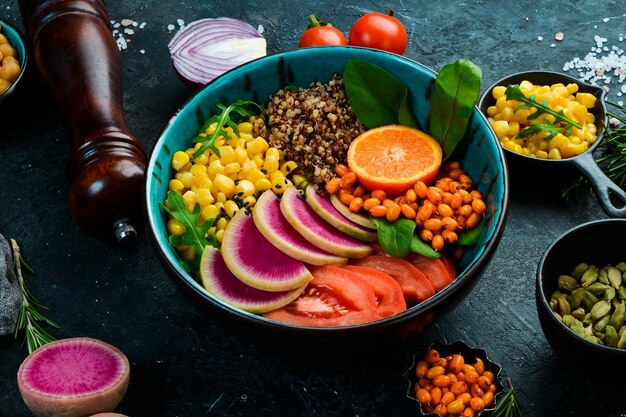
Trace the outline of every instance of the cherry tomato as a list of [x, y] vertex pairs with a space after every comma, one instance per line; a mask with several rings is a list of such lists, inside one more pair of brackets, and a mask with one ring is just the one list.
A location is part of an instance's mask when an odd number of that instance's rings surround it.
[[346, 38], [343, 33], [326, 22], [320, 20], [315, 14], [309, 16], [309, 24], [308, 28], [301, 37], [299, 42], [298, 47], [307, 47], [333, 45], [347, 45], [348, 43]]
[[309, 268], [314, 278], [310, 281], [302, 295], [291, 303], [279, 309], [264, 314], [264, 316], [273, 320], [304, 326], [319, 327], [330, 327], [354, 325], [374, 321], [378, 319], [376, 307], [376, 296], [372, 287], [353, 273], [345, 269], [335, 266], [317, 266]]
[[349, 36], [349, 45], [360, 46], [379, 49], [399, 54], [403, 54], [406, 49], [408, 41], [407, 33], [403, 24], [396, 18], [390, 15], [377, 12], [373, 12], [364, 15], [357, 20], [352, 27]]

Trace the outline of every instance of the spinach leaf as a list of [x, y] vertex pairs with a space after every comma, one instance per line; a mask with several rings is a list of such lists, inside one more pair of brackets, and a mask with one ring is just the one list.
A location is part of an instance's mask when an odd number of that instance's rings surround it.
[[351, 106], [358, 119], [368, 129], [390, 124], [400, 124], [417, 128], [417, 122], [410, 108], [408, 100], [408, 88], [404, 83], [379, 66], [363, 61], [351, 60], [346, 63], [343, 77], [345, 89]]
[[405, 258], [408, 254], [416, 225], [414, 221], [404, 218], [399, 219], [394, 222], [390, 222], [385, 219], [377, 218], [372, 218], [377, 227], [378, 239], [384, 250], [392, 256], [399, 258]]
[[476, 244], [483, 228], [484, 220], [480, 220], [482, 221], [475, 227], [471, 229], [463, 231], [459, 235], [458, 239], [457, 244], [465, 246], [470, 246]]
[[428, 244], [421, 240], [418, 236], [414, 234], [411, 241], [410, 246], [410, 250], [431, 259], [436, 259], [440, 257], [440, 253], [436, 251]]
[[467, 128], [469, 119], [480, 94], [480, 86], [482, 75], [481, 69], [470, 61], [459, 59], [454, 63], [444, 66], [436, 77], [432, 93], [429, 129], [432, 136], [439, 141], [443, 148], [444, 160], [450, 156], [458, 143], [462, 138]]

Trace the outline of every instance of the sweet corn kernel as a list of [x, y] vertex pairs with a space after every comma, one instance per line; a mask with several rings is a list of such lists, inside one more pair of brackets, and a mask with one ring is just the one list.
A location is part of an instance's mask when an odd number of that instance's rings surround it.
[[195, 164], [203, 165], [207, 165], [209, 162], [209, 156], [207, 152], [206, 152], [202, 154], [197, 158], [194, 161]]
[[504, 86], [495, 86], [492, 92], [493, 96], [496, 100], [501, 97], [504, 96], [505, 96], [506, 87]]
[[215, 178], [217, 175], [226, 173], [225, 172], [225, 168], [222, 164], [221, 160], [218, 159], [211, 162], [208, 167], [208, 172], [209, 176]]
[[225, 173], [228, 174], [237, 174], [241, 169], [241, 165], [237, 162], [233, 162], [226, 165], [225, 166]]
[[242, 202], [243, 203], [243, 207], [248, 208], [252, 208], [255, 204], [257, 200], [254, 196], [249, 196], [245, 198], [244, 198]]
[[207, 172], [207, 168], [205, 165], [195, 164], [190, 168], [189, 172], [195, 176], [197, 178], [199, 174], [206, 174]]
[[245, 179], [243, 179], [238, 182], [236, 186], [236, 193], [238, 197], [242, 198], [246, 197], [255, 193], [255, 183]]
[[257, 156], [259, 157], [251, 157], [252, 160], [258, 168], [264, 167], [263, 166], [265, 161], [263, 157], [261, 156]]
[[492, 122], [492, 127], [499, 139], [500, 138], [501, 139], [507, 136], [509, 128], [509, 124], [508, 121], [500, 120]]
[[235, 154], [235, 162], [240, 163], [238, 164], [242, 165], [248, 161], [248, 155], [246, 151], [243, 147], [237, 147], [234, 152]]
[[207, 220], [212, 218], [216, 218], [220, 212], [219, 208], [214, 205], [215, 204], [211, 204], [206, 206], [201, 209], [201, 215], [204, 220]]
[[182, 192], [182, 191], [185, 187], [183, 183], [180, 180], [176, 179], [171, 179], [168, 185], [168, 189], [176, 191], [180, 193]]
[[559, 149], [554, 148], [549, 151], [548, 156], [549, 159], [558, 160], [562, 159]]
[[277, 157], [271, 155], [267, 157], [266, 158], [264, 162], [263, 167], [267, 172], [269, 174], [274, 173], [272, 172], [278, 171], [279, 167], [279, 161]]
[[209, 125], [209, 126], [205, 131], [206, 134], [209, 135], [215, 133], [215, 132], [217, 128], [218, 123], [216, 122], [214, 122]]
[[245, 151], [246, 140], [242, 138], [240, 138], [236, 140], [234, 145], [235, 149], [242, 149]]
[[227, 164], [235, 162], [235, 155], [233, 147], [229, 146], [221, 146], [218, 148], [219, 152], [221, 161], [223, 165], [227, 165]]
[[496, 101], [496, 108], [498, 112], [504, 111], [503, 110], [506, 106], [507, 108], [507, 101], [505, 96], [500, 96]]
[[512, 117], [513, 113], [513, 109], [510, 107], [505, 107], [501, 112], [495, 115], [494, 120], [500, 120], [509, 121]]
[[536, 157], [542, 159], [547, 159], [548, 155], [548, 153], [544, 151], [538, 150], [535, 154]]
[[578, 84], [574, 83], [571, 83], [566, 86], [566, 87], [570, 95], [575, 93], [578, 92], [579, 88]]
[[195, 183], [195, 179], [193, 175], [189, 172], [180, 172], [176, 174], [175, 178], [182, 182], [184, 186], [184, 187], [189, 188]]
[[262, 155], [269, 147], [269, 145], [266, 140], [261, 137], [257, 137], [257, 138], [250, 141], [246, 144], [246, 148], [249, 154], [261, 153]]
[[185, 152], [181, 151], [176, 151], [178, 152], [175, 152], [172, 158], [172, 163], [171, 161], [172, 168], [178, 171], [186, 165], [190, 160], [190, 156]]
[[217, 202], [221, 203], [225, 203], [228, 199], [225, 193], [221, 192], [217, 192], [215, 197]]
[[[229, 200], [224, 203], [224, 208], [226, 215], [230, 218], [234, 217], [234, 216], [237, 212], [239, 209], [238, 205], [233, 200]], [[218, 224], [218, 228], [219, 230], [219, 226]]]
[[196, 192], [197, 202], [202, 206], [206, 206], [214, 202], [215, 200], [209, 188], [201, 188]]
[[195, 207], [197, 200], [196, 193], [192, 191], [188, 191], [183, 194], [183, 200], [186, 207], [189, 213], [192, 213]]
[[274, 147], [270, 147], [265, 153], [265, 157], [266, 159], [271, 156], [271, 157], [275, 157], [276, 159], [280, 159], [280, 153], [278, 149]]
[[216, 222], [216, 226], [217, 230], [224, 230], [228, 224], [228, 220], [226, 218], [222, 217]]
[[190, 246], [186, 246], [183, 248], [179, 249], [177, 248], [180, 254], [181, 259], [184, 261], [190, 261], [195, 259], [196, 258], [196, 254], [194, 249]]
[[184, 225], [178, 220], [174, 219], [170, 219], [167, 223], [167, 229], [169, 234], [172, 235], [180, 235], [184, 233], [186, 229]]
[[487, 110], [487, 114], [489, 117], [493, 117], [496, 113], [497, 115], [497, 110], [496, 106], [489, 106]]
[[266, 177], [265, 174], [259, 169], [257, 168], [251, 171], [244, 177], [248, 180], [254, 183], [258, 180]]
[[287, 176], [294, 171], [297, 167], [297, 163], [294, 161], [288, 161], [284, 163], [281, 165], [280, 170], [285, 176]]
[[596, 102], [596, 97], [593, 95], [589, 93], [577, 93], [576, 96], [576, 100], [587, 108], [589, 109], [594, 107]]
[[265, 191], [271, 188], [272, 184], [270, 180], [266, 178], [262, 178], [255, 181], [254, 186], [257, 191]]
[[295, 186], [299, 188], [300, 188], [301, 184], [302, 184], [306, 181], [306, 177], [305, 177], [302, 175], [295, 174], [297, 175], [293, 175], [292, 180]]
[[242, 122], [237, 125], [237, 128], [240, 134], [243, 133], [251, 133], [253, 129], [253, 127], [252, 123], [248, 122]]
[[223, 230], [219, 230], [215, 233], [215, 237], [218, 242], [218, 243], [222, 243], [224, 236], [225, 231]]
[[216, 187], [227, 196], [233, 195], [235, 191], [235, 182], [230, 178], [222, 174], [217, 174], [213, 182]]

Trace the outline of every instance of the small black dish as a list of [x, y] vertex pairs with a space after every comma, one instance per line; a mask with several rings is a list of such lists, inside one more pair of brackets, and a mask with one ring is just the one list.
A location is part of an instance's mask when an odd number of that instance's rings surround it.
[[512, 74], [497, 81], [486, 90], [480, 100], [478, 106], [481, 112], [487, 117], [487, 109], [496, 103], [492, 93], [495, 86], [506, 86], [520, 83], [525, 80], [537, 85], [550, 85], [558, 83], [568, 84], [575, 83], [579, 85], [579, 92], [589, 93], [595, 96], [597, 100], [594, 108], [590, 110], [595, 115], [598, 137], [586, 152], [574, 157], [557, 160], [542, 159], [523, 155], [503, 148], [511, 173], [512, 182], [523, 184], [536, 184], [535, 178], [541, 181], [542, 186], [551, 184], [562, 189], [579, 174], [583, 175], [590, 183], [604, 211], [611, 217], [626, 217], [626, 192], [611, 181], [595, 162], [593, 154], [602, 141], [608, 121], [607, 110], [605, 101], [606, 91], [600, 87], [584, 83], [570, 76], [560, 73], [545, 71], [530, 71]]
[[582, 262], [600, 267], [610, 264], [614, 265], [622, 261], [626, 261], [626, 253], [623, 245], [615, 237], [626, 235], [626, 219], [604, 219], [590, 222], [574, 227], [555, 240], [547, 249], [539, 262], [536, 280], [536, 303], [541, 327], [549, 343], [557, 353], [572, 363], [574, 367], [590, 374], [594, 374], [598, 371], [606, 376], [606, 369], [626, 371], [626, 350], [600, 345], [583, 338], [574, 333], [555, 316], [549, 305], [549, 298], [557, 286], [557, 276], [567, 274]]
[[20, 87], [25, 76], [28, 62], [28, 54], [24, 35], [16, 28], [0, 18], [0, 33], [6, 36], [10, 43], [17, 52], [17, 56], [20, 66], [20, 72], [18, 76], [4, 92], [0, 93], [0, 103], [5, 101], [14, 94], [16, 90]]
[[433, 417], [440, 417], [435, 413], [429, 413], [424, 410], [421, 403], [417, 399], [415, 395], [415, 386], [418, 381], [416, 374], [416, 365], [423, 357], [427, 350], [434, 349], [438, 351], [441, 357], [460, 353], [468, 364], [476, 358], [481, 358], [485, 365], [485, 370], [491, 371], [495, 376], [494, 384], [497, 388], [492, 405], [477, 413], [476, 417], [484, 416], [495, 410], [499, 397], [503, 391], [503, 386], [500, 380], [500, 376], [502, 369], [500, 365], [489, 359], [485, 350], [477, 348], [473, 348], [461, 341], [457, 341], [449, 344], [438, 342], [433, 343], [426, 351], [414, 355], [412, 366], [403, 373], [404, 378], [408, 381], [408, 385], [406, 395], [409, 399], [417, 403], [422, 416]]

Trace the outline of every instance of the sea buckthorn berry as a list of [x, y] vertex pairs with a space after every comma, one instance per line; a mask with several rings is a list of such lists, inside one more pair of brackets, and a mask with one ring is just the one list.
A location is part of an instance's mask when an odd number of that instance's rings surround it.
[[463, 356], [459, 354], [454, 354], [449, 364], [449, 367], [452, 372], [457, 372], [461, 371], [462, 367], [465, 363]]
[[466, 372], [465, 371], [465, 376], [464, 380], [468, 383], [470, 384], [477, 383], [479, 379], [479, 376], [477, 372], [473, 369]]
[[445, 204], [450, 205], [450, 203], [452, 199], [453, 194], [449, 192], [443, 192], [442, 195], [442, 203]]
[[343, 194], [351, 194], [353, 195], [354, 188], [352, 187], [348, 187], [344, 188], [340, 188], [338, 193], [340, 197]]
[[449, 183], [453, 180], [447, 176], [436, 181], [435, 185], [443, 191], [449, 191], [448, 188]]
[[471, 370], [474, 371], [475, 371], [475, 367], [474, 369], [473, 365], [465, 363], [462, 367], [461, 371], [465, 373], [466, 373]]
[[459, 399], [457, 399], [448, 404], [447, 409], [449, 415], [459, 415], [464, 411], [465, 407], [464, 403]]
[[478, 214], [482, 214], [485, 212], [487, 208], [485, 202], [481, 199], [474, 199], [471, 204], [472, 206], [473, 211]]
[[335, 172], [338, 177], [342, 177], [348, 173], [350, 172], [350, 170], [346, 165], [342, 164], [338, 164], [335, 169]]
[[386, 216], [388, 209], [388, 208], [382, 205], [378, 205], [371, 207], [369, 211], [370, 215], [376, 217], [382, 217]]
[[342, 176], [340, 181], [339, 184], [340, 188], [345, 188], [352, 187], [354, 184], [356, 180], [356, 174], [353, 172], [349, 172]]
[[350, 202], [349, 207], [350, 211], [354, 213], [358, 213], [361, 209], [363, 206], [363, 199], [360, 197], [356, 197]]
[[465, 409], [462, 414], [462, 417], [476, 417], [477, 414], [476, 413], [471, 407], [469, 407]]
[[447, 204], [442, 203], [437, 206], [437, 212], [443, 217], [450, 217], [454, 216], [454, 212], [451, 206]]
[[433, 232], [427, 229], [421, 229], [420, 232], [420, 239], [426, 242], [430, 242], [432, 239], [434, 235], [433, 236]]
[[445, 163], [442, 169], [444, 172], [448, 172], [448, 176], [449, 174], [449, 172], [456, 169], [461, 169], [461, 163], [457, 161], [451, 161]]
[[448, 362], [446, 358], [445, 357], [441, 357], [435, 364], [432, 365], [436, 366], [440, 366], [444, 368], [444, 369], [447, 368], [448, 364]]
[[400, 205], [405, 204], [408, 202], [405, 196], [399, 196], [393, 199], [393, 200], [396, 204]]
[[467, 219], [465, 226], [470, 229], [476, 227], [480, 221], [481, 217], [480, 215], [476, 213], [472, 213]]
[[431, 395], [431, 404], [437, 406], [440, 402], [443, 394], [441, 388], [436, 386], [434, 387], [433, 387], [430, 393]]
[[363, 187], [362, 186], [359, 186], [355, 187], [353, 192], [352, 194], [356, 197], [361, 197], [363, 196], [365, 191]]
[[468, 218], [473, 212], [473, 210], [471, 205], [465, 204], [458, 209], [458, 215]]
[[437, 375], [437, 376], [433, 378], [433, 385], [439, 387], [446, 387], [450, 386], [451, 382], [449, 377], [446, 375]]
[[435, 235], [434, 235], [431, 242], [431, 246], [435, 251], [439, 251], [443, 249], [444, 245], [444, 240], [442, 236], [443, 235], [437, 234]]
[[[468, 391], [468, 384], [464, 381], [458, 381], [451, 385], [450, 391], [454, 394], [459, 395]], [[456, 380], [456, 375], [455, 378]]]
[[475, 384], [471, 384], [470, 388], [470, 392], [473, 397], [481, 397], [483, 396], [485, 391], [476, 383]]
[[472, 197], [467, 190], [462, 189], [462, 190], [459, 191], [463, 197], [462, 203], [465, 205], [470, 205], [473, 199]]
[[442, 394], [441, 403], [442, 404], [446, 406], [455, 400], [455, 396], [451, 391], [450, 393], [449, 391]]
[[375, 198], [381, 201], [383, 201], [387, 199], [387, 195], [385, 191], [381, 190], [373, 190], [370, 197]]
[[427, 372], [426, 377], [431, 380], [435, 378], [435, 377], [439, 375], [444, 375], [445, 371], [444, 367], [440, 366], [432, 366]]
[[483, 360], [480, 358], [476, 358], [475, 361], [474, 365], [473, 365], [478, 374], [482, 376], [485, 371], [485, 366]]
[[457, 400], [461, 400], [465, 406], [469, 405], [470, 402], [472, 397], [470, 393], [466, 392], [461, 394], [457, 397]]
[[435, 209], [432, 205], [428, 205], [424, 204], [418, 211], [416, 215], [417, 219], [418, 219], [423, 222], [429, 219]]
[[425, 376], [427, 371], [429, 367], [429, 364], [424, 360], [420, 360], [416, 365], [416, 375], [419, 379]]
[[447, 410], [447, 406], [442, 403], [440, 404], [438, 404], [433, 411], [433, 412], [437, 414], [441, 417], [446, 417], [448, 414]]
[[458, 192], [456, 193], [454, 193], [450, 201], [449, 205], [455, 210], [461, 207], [463, 198], [462, 197]]
[[384, 199], [381, 204], [386, 207], [393, 207], [391, 206], [397, 205], [393, 200], [389, 199]]
[[462, 175], [465, 173], [462, 169], [458, 168], [454, 168], [456, 169], [451, 169], [448, 171], [447, 172], [448, 177], [455, 181], [459, 179], [461, 175]]
[[479, 191], [475, 190], [473, 190], [469, 193], [472, 198], [472, 200], [476, 200], [477, 199], [482, 200], [482, 195]]
[[412, 188], [408, 190], [407, 191], [405, 195], [406, 198], [408, 203], [412, 203], [416, 201], [417, 199], [417, 195], [416, 191]]
[[490, 383], [493, 383], [495, 379], [495, 375], [490, 371], [485, 371], [482, 376], [486, 377]]
[[402, 204], [401, 207], [401, 211], [404, 216], [409, 219], [413, 219], [416, 217], [416, 213], [414, 209], [407, 204]]
[[340, 201], [345, 205], [350, 205], [350, 204], [355, 197], [352, 194], [348, 193], [341, 193], [340, 196]]
[[459, 381], [458, 380], [455, 374], [450, 372], [447, 375], [449, 378], [452, 384], [453, 384]]
[[461, 184], [460, 183], [456, 181], [452, 181], [448, 186], [448, 191], [452, 193], [456, 193], [460, 190], [463, 189]]
[[414, 186], [414, 190], [415, 190], [418, 197], [421, 198], [426, 198], [428, 190], [428, 188], [425, 183], [421, 181], [417, 181]]
[[387, 214], [386, 212], [386, 217], [388, 221], [393, 222], [398, 219], [401, 213], [401, 207], [398, 205], [394, 203], [396, 205], [388, 207]]
[[440, 360], [440, 356], [438, 351], [434, 349], [429, 349], [425, 354], [424, 359], [427, 363], [432, 364]]
[[375, 198], [369, 198], [364, 200], [363, 207], [366, 211], [370, 211], [372, 207], [376, 206], [381, 204], [381, 201], [379, 199]]
[[434, 218], [430, 218], [424, 221], [424, 228], [433, 231], [440, 231], [443, 226], [441, 219]]
[[458, 222], [452, 217], [445, 217], [441, 219], [442, 221], [443, 228], [450, 231], [454, 231], [458, 230]]
[[416, 390], [416, 397], [421, 404], [425, 406], [431, 404], [432, 396], [426, 389], [420, 388]]
[[427, 197], [430, 202], [435, 205], [441, 204], [442, 200], [442, 191], [439, 189], [435, 187], [429, 187], [427, 193]]
[[458, 240], [458, 234], [455, 232], [447, 229], [442, 231], [441, 235], [446, 243], [455, 244]]
[[464, 189], [466, 189], [466, 190], [471, 188], [473, 184], [473, 180], [467, 175], [463, 174], [459, 177], [459, 181]]
[[326, 184], [325, 188], [328, 193], [332, 194], [336, 193], [339, 189], [339, 185], [340, 179], [336, 177], [329, 180]]
[[485, 403], [482, 398], [478, 397], [475, 397], [470, 400], [470, 407], [475, 411], [482, 411], [485, 407]]
[[489, 407], [493, 402], [494, 397], [494, 393], [493, 393], [489, 391], [482, 396], [482, 398], [485, 407]]
[[481, 376], [480, 376], [477, 382], [477, 385], [484, 391], [488, 391], [490, 386], [492, 382], [487, 376], [483, 375]]
[[497, 389], [496, 385], [492, 383], [489, 387], [488, 392], [490, 392], [494, 394], [495, 396], [495, 394], [497, 390]]

